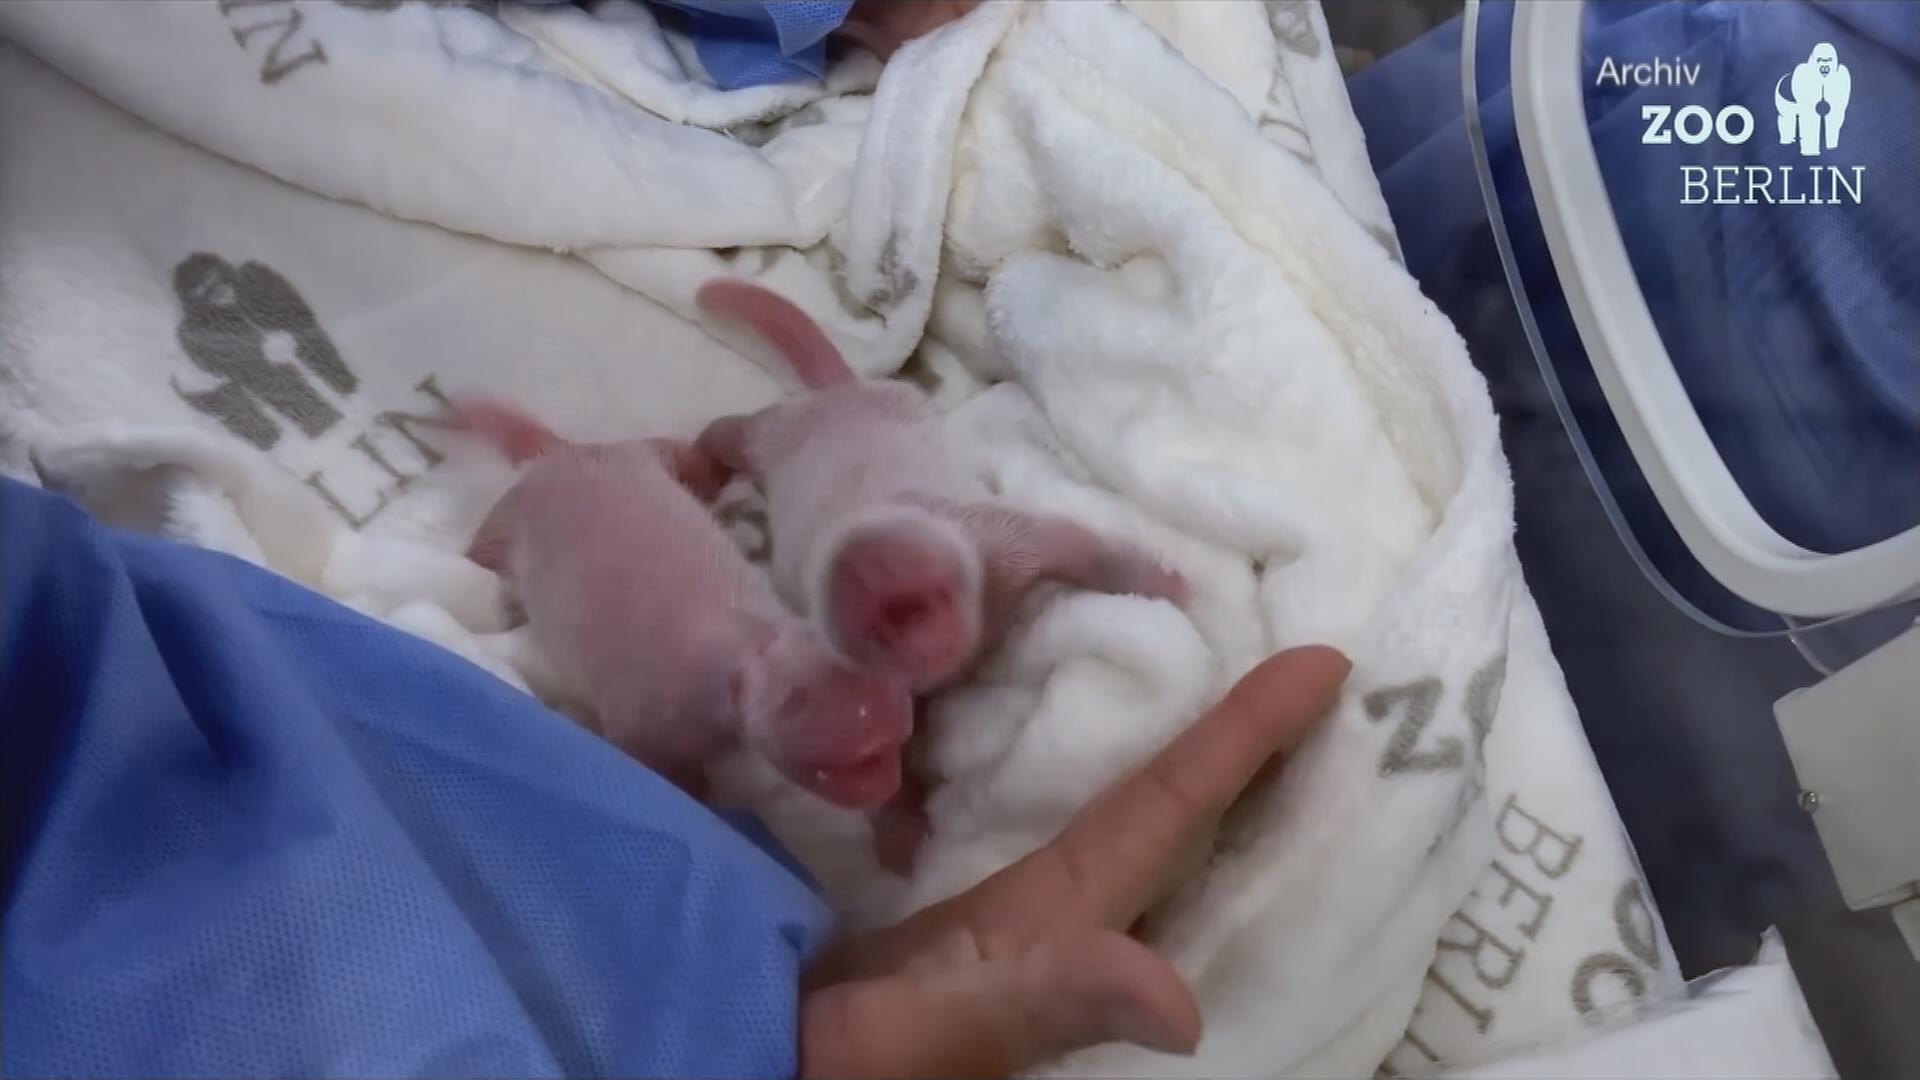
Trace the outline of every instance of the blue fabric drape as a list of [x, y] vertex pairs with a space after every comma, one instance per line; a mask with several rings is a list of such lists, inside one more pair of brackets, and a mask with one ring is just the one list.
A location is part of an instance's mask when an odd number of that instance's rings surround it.
[[6, 1076], [792, 1076], [798, 973], [828, 925], [824, 905], [772, 852], [609, 746], [463, 660], [236, 559], [105, 528], [65, 499], [0, 481], [0, 738], [4, 747], [4, 937], [0, 944], [5, 1022], [0, 1068]]

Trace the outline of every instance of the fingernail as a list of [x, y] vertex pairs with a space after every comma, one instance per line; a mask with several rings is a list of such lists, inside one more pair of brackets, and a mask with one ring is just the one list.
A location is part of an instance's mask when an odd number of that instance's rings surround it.
[[1114, 1038], [1164, 1053], [1183, 1055], [1191, 1055], [1197, 1043], [1197, 1037], [1178, 1030], [1177, 1026], [1165, 1018], [1142, 1011], [1128, 1004], [1118, 1004], [1107, 1007], [1103, 1015], [1106, 1029]]

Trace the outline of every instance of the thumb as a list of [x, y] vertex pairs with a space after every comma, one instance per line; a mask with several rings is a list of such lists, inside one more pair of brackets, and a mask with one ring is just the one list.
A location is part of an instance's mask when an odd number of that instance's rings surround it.
[[1074, 1050], [1111, 1041], [1125, 1041], [1168, 1053], [1189, 1054], [1198, 1041], [1201, 1025], [1197, 1007], [1184, 981], [1164, 958], [1126, 935], [1105, 929], [1073, 928], [1018, 950], [961, 932], [899, 974], [824, 987], [808, 995], [801, 1006], [800, 1055], [802, 1077], [999, 1077]]

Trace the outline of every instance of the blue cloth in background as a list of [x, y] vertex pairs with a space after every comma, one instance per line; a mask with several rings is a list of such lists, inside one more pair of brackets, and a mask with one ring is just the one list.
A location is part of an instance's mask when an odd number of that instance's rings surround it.
[[[846, 18], [854, 0], [653, 0], [656, 6], [678, 10], [703, 66], [717, 87], [728, 90], [764, 85], [803, 82], [823, 78], [826, 69], [825, 40]], [[545, 4], [568, 3], [572, 0], [520, 0], [527, 3]]]
[[[1697, 3], [1612, 2], [1588, 5], [1582, 48], [1588, 125], [1613, 208], [1643, 292], [1681, 379], [1733, 475], [1761, 515], [1788, 539], [1819, 551], [1862, 547], [1920, 523], [1920, 197], [1920, 5], [1903, 2], [1763, 3], [1709, 0]], [[1455, 19], [1351, 77], [1348, 89], [1414, 276], [1476, 346], [1472, 292], [1501, 277], [1461, 120], [1459, 76], [1461, 24]], [[1477, 86], [1490, 161], [1521, 271], [1538, 312], [1563, 306], [1515, 139], [1509, 79], [1512, 4], [1483, 4]], [[1862, 206], [1682, 205], [1679, 165], [1803, 165], [1865, 166]], [[1851, 73], [1853, 96], [1838, 149], [1809, 160], [1777, 140], [1774, 85], [1819, 42], [1832, 43]], [[1642, 145], [1641, 104], [1746, 105], [1755, 131], [1743, 146]], [[1698, 83], [1676, 87], [1595, 86], [1602, 58], [1628, 63], [1678, 59], [1700, 65]], [[1543, 312], [1542, 334], [1555, 361], [1583, 355], [1571, 324]], [[1606, 408], [1598, 398], [1574, 401], [1576, 412]], [[1638, 477], [1609, 481], [1616, 493]]]
[[463, 660], [233, 558], [105, 528], [65, 499], [4, 479], [0, 486], [0, 748], [4, 748], [4, 930], [0, 942], [0, 994], [6, 1010], [0, 1069], [6, 1076], [793, 1076], [798, 973], [828, 926], [823, 903], [769, 852], [618, 751]]
[[826, 69], [825, 38], [845, 20], [853, 0], [658, 0], [658, 4], [687, 12], [687, 28], [701, 63], [718, 88], [730, 90], [762, 85], [801, 82], [822, 78]]

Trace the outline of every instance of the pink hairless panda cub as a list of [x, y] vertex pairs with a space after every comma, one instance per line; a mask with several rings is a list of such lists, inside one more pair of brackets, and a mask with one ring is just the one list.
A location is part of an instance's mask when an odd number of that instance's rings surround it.
[[490, 513], [471, 544], [470, 558], [502, 575], [518, 597], [536, 641], [579, 679], [593, 701], [602, 736], [698, 797], [706, 796], [706, 765], [739, 745], [760, 754], [800, 786], [839, 806], [867, 810], [893, 798], [901, 785], [901, 751], [912, 729], [912, 701], [902, 680], [857, 667], [836, 653], [814, 625], [788, 611], [763, 574], [740, 554], [696, 495], [710, 499], [725, 481], [725, 472], [692, 447], [660, 438], [584, 445], [566, 442], [517, 409], [495, 403], [458, 403], [448, 426], [477, 433], [525, 470]]
[[921, 390], [900, 381], [858, 379], [817, 325], [794, 304], [754, 283], [722, 278], [700, 288], [696, 302], [709, 316], [742, 322], [771, 343], [795, 371], [806, 392], [753, 414], [716, 419], [696, 439], [695, 451], [760, 483], [767, 496], [774, 585], [796, 609], [819, 619], [835, 645], [862, 666], [904, 679], [916, 693], [932, 691], [958, 680], [988, 645], [998, 642], [1024, 592], [1046, 579], [1094, 591], [1148, 596], [1185, 603], [1186, 582], [1149, 555], [1064, 518], [1027, 511], [995, 500], [950, 458], [938, 420]]
[[760, 484], [767, 498], [774, 585], [795, 609], [818, 620], [837, 649], [869, 671], [900, 680], [921, 694], [951, 685], [1003, 637], [1027, 591], [1045, 579], [1104, 593], [1143, 595], [1185, 604], [1186, 582], [1145, 553], [1058, 516], [1035, 513], [997, 501], [949, 455], [937, 417], [921, 390], [900, 381], [858, 379], [821, 329], [797, 306], [759, 285], [720, 278], [701, 287], [696, 302], [709, 317], [742, 322], [771, 344], [794, 370], [805, 392], [755, 413], [716, 420], [695, 440], [696, 451]]

